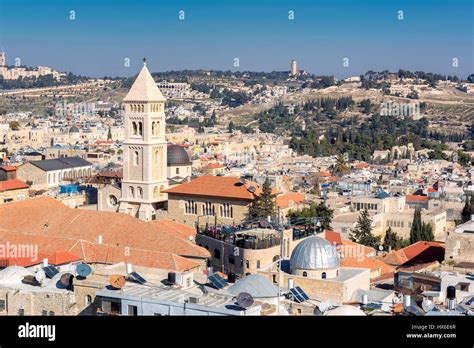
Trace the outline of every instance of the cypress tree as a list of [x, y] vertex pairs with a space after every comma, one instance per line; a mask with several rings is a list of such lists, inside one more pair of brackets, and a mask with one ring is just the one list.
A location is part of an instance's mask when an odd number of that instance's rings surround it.
[[410, 242], [411, 244], [415, 243], [420, 240], [422, 240], [422, 230], [423, 228], [421, 220], [421, 212], [419, 208], [416, 208], [415, 211], [411, 229], [410, 232]]
[[471, 202], [473, 196], [471, 196], [471, 200], [470, 200], [468, 195], [466, 195], [465, 204], [461, 214], [462, 220], [463, 223], [469, 221], [471, 218], [472, 207]]

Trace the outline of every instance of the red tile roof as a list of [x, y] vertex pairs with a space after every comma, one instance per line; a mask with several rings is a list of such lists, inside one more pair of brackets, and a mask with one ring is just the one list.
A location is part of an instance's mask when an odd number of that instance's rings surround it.
[[430, 199], [426, 196], [414, 195], [406, 195], [405, 198], [406, 202], [426, 202]]
[[11, 180], [1, 181], [0, 182], [0, 192], [13, 190], [20, 189], [26, 189], [30, 187], [25, 183], [17, 179], [9, 179]]
[[207, 166], [207, 168], [212, 169], [222, 168], [225, 167], [221, 164], [215, 163], [209, 163]]
[[58, 265], [67, 264], [71, 262], [78, 261], [82, 259], [81, 257], [74, 254], [68, 251], [57, 251], [45, 257], [49, 258], [48, 259], [48, 263], [54, 265]]
[[[241, 183], [240, 178], [233, 177], [215, 176], [205, 175], [190, 181], [190, 182], [179, 185], [165, 191], [166, 193], [170, 194], [196, 195], [203, 196], [210, 196], [248, 200], [252, 200], [261, 193], [260, 187], [255, 184], [245, 184]], [[256, 189], [256, 193], [251, 193], [248, 188], [253, 185]]]
[[290, 193], [283, 194], [276, 197], [276, 202], [278, 207], [284, 209], [289, 207], [295, 204], [303, 203], [305, 199], [304, 195], [298, 192], [288, 192]]
[[436, 261], [441, 262], [444, 260], [445, 250], [445, 244], [440, 242], [430, 242], [420, 241], [401, 249], [378, 257], [379, 260], [392, 265], [399, 266], [409, 263], [411, 264], [416, 263], [430, 263]]
[[340, 233], [330, 230], [326, 230], [324, 233], [324, 238], [332, 244], [336, 245], [340, 245], [342, 244], [342, 240], [340, 234]]
[[1, 170], [8, 171], [15, 171], [18, 169], [14, 166], [2, 166], [4, 167], [0, 167]]
[[[52, 237], [66, 239], [75, 243], [81, 239], [92, 244], [97, 241], [100, 234], [103, 238], [103, 243], [119, 247], [123, 256], [125, 248], [133, 248], [142, 251], [171, 253], [185, 257], [200, 258], [206, 258], [210, 257], [209, 251], [181, 237], [176, 233], [157, 233], [157, 228], [155, 224], [159, 224], [159, 221], [153, 224], [139, 220], [126, 214], [109, 212], [74, 209], [68, 207], [50, 197], [44, 196], [8, 204], [0, 205], [0, 214], [1, 218], [0, 231], [9, 231], [13, 233], [26, 233], [43, 237]], [[71, 249], [71, 242], [63, 244], [56, 244], [53, 249], [47, 250], [49, 253], [61, 250], [68, 250], [74, 253]], [[83, 255], [77, 252], [76, 255]], [[0, 240], [9, 240], [4, 238]]]

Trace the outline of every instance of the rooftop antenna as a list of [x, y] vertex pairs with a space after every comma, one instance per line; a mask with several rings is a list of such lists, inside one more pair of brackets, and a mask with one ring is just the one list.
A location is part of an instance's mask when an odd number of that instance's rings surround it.
[[145, 56], [143, 59], [144, 66], [146, 66], [147, 60], [147, 59]]

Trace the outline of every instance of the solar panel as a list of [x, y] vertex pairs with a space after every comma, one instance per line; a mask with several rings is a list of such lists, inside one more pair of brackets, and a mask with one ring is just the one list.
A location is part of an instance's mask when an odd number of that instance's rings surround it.
[[228, 282], [218, 275], [216, 274], [214, 274], [210, 276], [209, 275], [208, 279], [211, 283], [213, 285], [218, 289], [221, 289], [228, 285]]
[[309, 298], [305, 292], [299, 287], [297, 287], [290, 289], [290, 290], [296, 302], [301, 303], [307, 300], [309, 300]]
[[131, 272], [130, 275], [134, 280], [141, 284], [145, 284], [146, 282], [147, 281], [136, 272]]
[[44, 267], [43, 269], [45, 273], [48, 278], [53, 278], [55, 275], [59, 273], [59, 272], [56, 267], [52, 266], [46, 266], [48, 267]]

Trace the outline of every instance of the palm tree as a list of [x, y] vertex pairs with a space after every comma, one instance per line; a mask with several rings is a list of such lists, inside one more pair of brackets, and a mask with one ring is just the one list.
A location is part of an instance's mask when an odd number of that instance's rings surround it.
[[337, 156], [336, 163], [333, 167], [333, 174], [335, 175], [339, 175], [343, 174], [349, 170], [348, 166], [342, 154], [340, 154]]

